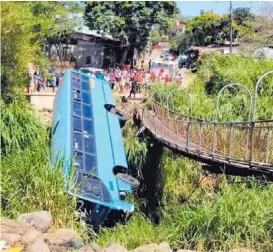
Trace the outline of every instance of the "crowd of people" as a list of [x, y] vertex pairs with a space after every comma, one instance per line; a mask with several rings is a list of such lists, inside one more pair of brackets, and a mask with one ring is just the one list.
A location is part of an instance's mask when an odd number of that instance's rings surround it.
[[[126, 67], [121, 68], [117, 67], [115, 68], [110, 68], [108, 72], [109, 74], [109, 82], [112, 89], [117, 91], [121, 94], [129, 94], [129, 98], [133, 95], [135, 98], [136, 93], [140, 93], [144, 90], [150, 87], [153, 83], [158, 82], [169, 84], [170, 82], [175, 83], [182, 85], [182, 80], [183, 80], [181, 72], [179, 72], [171, 79], [169, 75], [165, 73], [162, 68], [158, 73], [148, 71], [150, 70], [143, 67], [139, 69], [131, 69]], [[63, 77], [63, 73], [58, 74], [54, 73], [49, 74], [49, 78], [46, 77], [39, 73], [39, 71], [36, 71], [33, 76], [32, 81], [32, 89], [34, 92], [38, 91], [38, 92], [47, 90], [48, 88], [52, 88], [52, 91], [55, 92], [55, 88], [60, 85]], [[105, 79], [105, 77], [101, 72], [95, 75], [91, 74], [89, 75], [100, 79]]]
[[113, 69], [113, 68], [109, 70], [110, 74], [110, 84], [112, 88], [122, 94], [129, 93], [129, 97], [136, 94], [137, 92], [140, 93], [144, 90], [148, 88], [155, 82], [161, 82], [167, 84], [171, 82], [176, 83], [182, 85], [182, 75], [180, 72], [175, 75], [171, 81], [171, 79], [168, 74], [164, 74], [164, 70], [163, 69], [157, 74], [143, 68], [137, 69], [132, 69], [124, 68], [122, 69], [118, 67]]
[[49, 77], [44, 76], [37, 70], [32, 77], [31, 84], [33, 92], [39, 92], [42, 90], [44, 91], [51, 87], [53, 92], [55, 92], [55, 88], [58, 87], [62, 80], [64, 74], [63, 73], [57, 74], [53, 73], [49, 74]]

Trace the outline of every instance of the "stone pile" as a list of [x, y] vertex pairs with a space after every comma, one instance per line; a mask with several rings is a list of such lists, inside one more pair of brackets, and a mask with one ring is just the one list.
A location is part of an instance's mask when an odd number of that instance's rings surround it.
[[[198, 251], [180, 249], [176, 250], [171, 249], [168, 243], [164, 242], [159, 244], [154, 243], [152, 244], [144, 245], [129, 251], [124, 247], [116, 243], [110, 243], [106, 248], [101, 248], [98, 244], [94, 243], [85, 244], [77, 233], [71, 229], [61, 228], [49, 233], [50, 225], [52, 221], [52, 217], [50, 213], [46, 211], [42, 211], [40, 212], [29, 213], [20, 215], [16, 220], [4, 219], [5, 218], [0, 219], [1, 230], [0, 237], [0, 251], [9, 251], [9, 248], [20, 248], [16, 251], [35, 252], [65, 252], [69, 251], [78, 252], [170, 252], [174, 251], [181, 252], [196, 252]], [[245, 249], [233, 249], [228, 252], [254, 252], [256, 251]]]

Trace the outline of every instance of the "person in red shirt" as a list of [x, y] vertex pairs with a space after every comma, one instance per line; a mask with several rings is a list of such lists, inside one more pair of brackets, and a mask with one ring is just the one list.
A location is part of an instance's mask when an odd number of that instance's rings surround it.
[[151, 80], [154, 82], [156, 79], [156, 75], [153, 71], [151, 74]]
[[169, 80], [169, 76], [167, 74], [164, 79], [165, 84], [168, 84]]

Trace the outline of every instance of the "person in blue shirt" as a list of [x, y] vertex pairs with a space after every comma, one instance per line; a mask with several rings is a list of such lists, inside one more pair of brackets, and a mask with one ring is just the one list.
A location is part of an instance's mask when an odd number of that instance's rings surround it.
[[102, 73], [100, 72], [99, 71], [96, 75], [96, 79], [97, 78], [101, 80], [104, 80], [104, 77]]

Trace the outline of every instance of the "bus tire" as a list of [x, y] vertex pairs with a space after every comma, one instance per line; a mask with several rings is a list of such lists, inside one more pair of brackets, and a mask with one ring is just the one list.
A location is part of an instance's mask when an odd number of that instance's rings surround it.
[[140, 183], [137, 179], [130, 175], [126, 173], [117, 173], [116, 176], [118, 179], [122, 181], [131, 185], [132, 189], [137, 189], [139, 187]]

